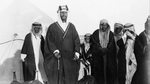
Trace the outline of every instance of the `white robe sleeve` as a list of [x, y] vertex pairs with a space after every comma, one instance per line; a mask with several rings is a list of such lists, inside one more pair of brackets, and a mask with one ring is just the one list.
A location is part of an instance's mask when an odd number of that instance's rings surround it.
[[[137, 67], [137, 64], [135, 56], [133, 47], [134, 45], [134, 41], [132, 40], [128, 40], [126, 51], [126, 73], [127, 71], [126, 76], [126, 84], [131, 84], [132, 79]], [[130, 62], [131, 62], [131, 63], [130, 64]]]
[[26, 61], [23, 59], [25, 59], [27, 55], [25, 54], [21, 54], [21, 60], [24, 61]]

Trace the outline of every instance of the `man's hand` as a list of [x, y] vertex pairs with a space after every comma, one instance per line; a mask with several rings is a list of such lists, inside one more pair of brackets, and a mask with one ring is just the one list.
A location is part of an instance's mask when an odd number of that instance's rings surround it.
[[25, 54], [21, 54], [21, 60], [24, 62], [27, 55]]
[[61, 56], [59, 52], [55, 52], [54, 55], [55, 57], [59, 59]]
[[148, 44], [148, 45], [144, 47], [143, 52], [144, 54], [150, 50], [150, 44]]
[[76, 55], [75, 55], [73, 59], [73, 60], [77, 60], [78, 59]]
[[135, 40], [135, 36], [128, 31], [126, 33], [127, 37], [128, 36], [134, 40]]
[[74, 56], [73, 60], [75, 60], [79, 59], [79, 53], [77, 51]]

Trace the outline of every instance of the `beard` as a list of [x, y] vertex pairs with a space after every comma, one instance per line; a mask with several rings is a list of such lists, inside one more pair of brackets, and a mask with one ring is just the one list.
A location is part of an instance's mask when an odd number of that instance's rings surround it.
[[102, 32], [105, 32], [109, 29], [107, 28], [102, 28], [104, 27], [101, 28]]
[[66, 22], [67, 20], [67, 16], [62, 16], [61, 18], [62, 22]]

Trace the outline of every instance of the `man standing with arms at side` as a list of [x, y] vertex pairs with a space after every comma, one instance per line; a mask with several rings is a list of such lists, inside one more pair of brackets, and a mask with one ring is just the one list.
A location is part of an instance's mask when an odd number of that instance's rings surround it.
[[79, 65], [78, 61], [80, 48], [80, 43], [79, 36], [74, 25], [67, 20], [68, 18], [68, 9], [67, 5], [61, 5], [63, 6], [59, 6], [57, 13], [58, 13], [58, 21], [55, 22], [50, 25], [47, 32], [45, 42], [45, 57], [44, 55], [45, 60], [44, 65], [47, 77], [48, 77], [49, 84], [77, 84], [78, 78]]
[[100, 22], [99, 27], [99, 29], [96, 29], [93, 33], [91, 37], [92, 46], [91, 44], [92, 51], [93, 65], [93, 74], [92, 74], [95, 80], [96, 84], [115, 84], [115, 83], [117, 79], [117, 69], [116, 48], [114, 37], [114, 35], [112, 31], [110, 30], [110, 26], [107, 20], [106, 19], [102, 19]]
[[46, 78], [45, 72], [43, 68], [43, 63], [44, 47], [44, 37], [42, 35], [42, 24], [38, 22], [34, 22], [32, 25], [31, 32], [26, 35], [24, 41], [21, 52], [21, 58], [23, 62], [23, 74], [25, 83], [27, 81], [39, 80], [42, 84], [44, 84], [44, 81], [48, 80]]

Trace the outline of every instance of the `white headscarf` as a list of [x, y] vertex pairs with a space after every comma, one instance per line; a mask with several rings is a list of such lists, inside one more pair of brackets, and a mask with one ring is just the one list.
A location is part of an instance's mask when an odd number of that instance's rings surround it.
[[[128, 36], [132, 38], [130, 39], [126, 39], [126, 46], [125, 44], [126, 48], [126, 53], [125, 51], [126, 59], [126, 84], [131, 84], [132, 79], [135, 72], [136, 71], [137, 63], [134, 52], [134, 47], [135, 39], [136, 35], [134, 25], [130, 23], [128, 23], [124, 25], [125, 29], [129, 29], [127, 30], [134, 32], [134, 34], [127, 33]], [[131, 60], [131, 64], [129, 64], [130, 62]]]
[[[123, 33], [123, 24], [119, 23], [115, 23], [114, 25], [114, 29], [115, 41], [118, 41], [121, 37], [122, 39]], [[119, 34], [118, 32], [117, 34], [116, 29], [120, 29], [121, 30]]]
[[[85, 52], [87, 52], [89, 50], [90, 46], [90, 41], [88, 44], [85, 40], [84, 42], [85, 48]], [[84, 40], [87, 38], [91, 39], [90, 38], [91, 34], [89, 33], [88, 33], [84, 35]]]
[[[44, 62], [42, 51], [41, 50], [41, 46], [40, 48], [41, 44], [41, 39], [42, 29], [42, 25], [38, 22], [34, 22], [32, 25], [31, 33], [31, 37], [33, 48], [35, 58], [35, 62], [36, 70], [39, 72], [36, 72], [35, 81], [37, 79], [43, 84], [44, 84], [43, 81], [46, 80], [45, 70], [44, 72], [43, 67], [43, 60]], [[39, 33], [35, 33], [34, 30], [34, 26], [39, 26], [40, 28], [40, 29]], [[41, 67], [43, 68], [40, 68]]]
[[105, 32], [104, 33], [101, 29], [101, 24], [103, 23], [107, 23], [109, 25], [107, 20], [106, 19], [102, 19], [100, 22], [99, 36], [100, 43], [102, 47], [102, 48], [106, 48], [108, 44], [109, 40], [110, 26], [108, 26], [108, 30]]
[[[31, 29], [31, 33], [36, 37], [42, 38], [41, 37], [42, 32], [43, 32], [41, 23], [37, 22], [34, 22], [32, 25]], [[39, 25], [40, 29], [39, 33], [35, 33], [34, 29], [34, 25]], [[40, 27], [40, 25], [41, 25], [41, 26]]]
[[57, 13], [58, 13], [58, 22], [60, 26], [61, 26], [64, 31], [65, 31], [67, 27], [69, 22], [68, 21], [69, 16], [68, 18], [69, 14], [68, 14], [66, 22], [62, 22], [60, 15], [61, 10], [62, 11], [65, 11], [69, 13], [69, 11], [67, 5], [61, 5], [63, 6], [59, 6]]
[[[134, 25], [130, 23], [126, 23], [124, 26], [124, 30], [130, 30], [124, 33], [126, 34], [123, 35], [125, 35], [123, 39], [125, 43], [126, 43], [126, 42], [128, 39], [129, 36], [132, 40], [135, 40], [136, 34], [135, 30]], [[134, 33], [132, 33], [128, 32], [130, 31]]]

